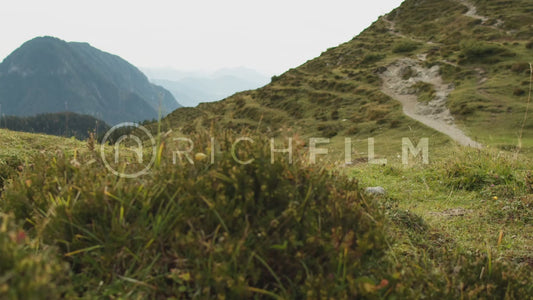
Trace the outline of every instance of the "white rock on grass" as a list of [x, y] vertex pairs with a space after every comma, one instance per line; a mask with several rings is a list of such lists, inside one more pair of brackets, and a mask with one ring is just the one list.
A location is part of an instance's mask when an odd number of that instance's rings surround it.
[[369, 187], [365, 188], [365, 193], [371, 195], [375, 195], [379, 196], [386, 195], [386, 190], [382, 187], [379, 186], [375, 187]]

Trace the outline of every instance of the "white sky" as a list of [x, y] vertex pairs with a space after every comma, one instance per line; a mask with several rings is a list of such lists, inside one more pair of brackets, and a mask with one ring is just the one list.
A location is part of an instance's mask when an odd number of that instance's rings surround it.
[[120, 56], [137, 66], [155, 68], [168, 67], [180, 70], [199, 70], [210, 71], [227, 67], [248, 67], [270, 75], [279, 74], [317, 56], [326, 49], [350, 40], [380, 16], [399, 6], [402, 0], [331, 0], [327, 1], [305, 0], [163, 0], [146, 1], [106, 0], [81, 1], [77, 0], [50, 0], [46, 1], [6, 0], [0, 6], [0, 61], [26, 41], [37, 36], [50, 35], [69, 41], [89, 42], [92, 46]]

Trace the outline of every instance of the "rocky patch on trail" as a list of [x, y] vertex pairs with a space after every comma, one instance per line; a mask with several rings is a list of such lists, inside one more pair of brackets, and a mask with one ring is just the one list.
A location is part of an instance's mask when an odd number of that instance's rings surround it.
[[[417, 89], [414, 87], [417, 82], [424, 82], [433, 85], [435, 92], [435, 97], [427, 103], [417, 102], [414, 108], [415, 114], [426, 116], [449, 124], [453, 124], [454, 119], [450, 112], [446, 106], [447, 98], [454, 88], [453, 84], [445, 84], [442, 79], [439, 73], [439, 67], [436, 65], [430, 68], [426, 68], [420, 65], [418, 61], [411, 59], [402, 59], [393, 64], [388, 66], [386, 71], [382, 74], [382, 78], [386, 78], [386, 82], [389, 89], [393, 90], [396, 94], [403, 95], [416, 95]], [[406, 74], [413, 74], [405, 79]]]
[[[447, 98], [454, 89], [453, 84], [445, 83], [440, 75], [438, 65], [427, 68], [421, 64], [425, 57], [419, 57], [419, 60], [407, 58], [400, 59], [393, 63], [379, 70], [380, 76], [383, 82], [382, 88], [382, 92], [402, 103], [404, 113], [408, 116], [438, 131], [447, 135], [460, 144], [479, 148], [482, 146], [465, 135], [454, 123], [454, 119], [447, 107]], [[432, 85], [435, 91], [434, 98], [427, 103], [418, 102], [417, 91], [414, 85], [419, 82], [424, 82]]]

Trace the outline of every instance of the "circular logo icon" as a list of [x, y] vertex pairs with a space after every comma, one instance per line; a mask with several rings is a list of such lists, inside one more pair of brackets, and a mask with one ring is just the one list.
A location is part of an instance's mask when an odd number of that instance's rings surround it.
[[[155, 162], [157, 151], [157, 146], [154, 138], [147, 128], [139, 124], [131, 122], [125, 122], [114, 126], [105, 134], [101, 144], [100, 151], [101, 157], [107, 169], [116, 175], [125, 178], [135, 178], [148, 173], [148, 172]], [[112, 158], [108, 160], [109, 150], [106, 154], [106, 145], [110, 139], [115, 142], [111, 144], [112, 149]], [[143, 138], [150, 141], [152, 149], [151, 153], [144, 150]], [[145, 154], [149, 154], [150, 159], [146, 159]]]

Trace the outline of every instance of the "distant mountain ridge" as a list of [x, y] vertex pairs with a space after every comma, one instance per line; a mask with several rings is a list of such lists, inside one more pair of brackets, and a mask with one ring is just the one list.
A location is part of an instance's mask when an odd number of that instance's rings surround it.
[[6, 58], [0, 65], [0, 97], [1, 113], [5, 115], [28, 116], [44, 113], [52, 113], [66, 111], [90, 115], [111, 124], [127, 121], [139, 121], [157, 118], [160, 110], [164, 116], [181, 106], [167, 90], [149, 82], [146, 76], [134, 66], [118, 56], [101, 51], [86, 43], [68, 42], [52, 37], [38, 37], [25, 43]]
[[162, 86], [171, 92], [174, 96], [183, 106], [194, 107], [203, 102], [211, 102], [220, 100], [239, 92], [258, 88], [265, 85], [270, 81], [269, 77], [251, 69], [242, 67], [238, 68], [228, 68], [219, 70], [212, 73], [198, 72], [186, 72], [170, 69], [151, 69], [147, 68], [142, 70], [151, 78], [152, 82]]

